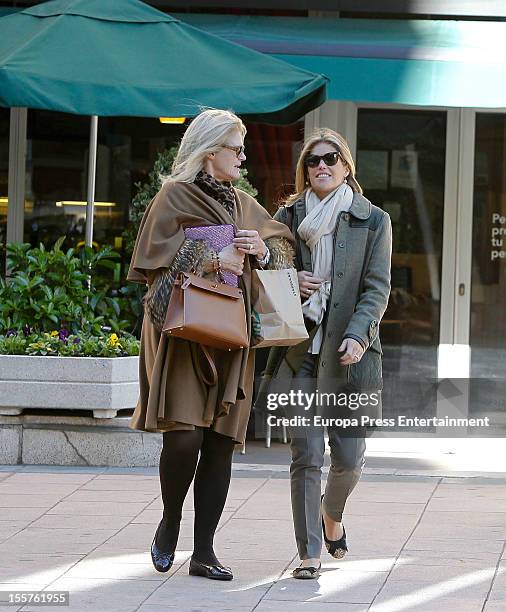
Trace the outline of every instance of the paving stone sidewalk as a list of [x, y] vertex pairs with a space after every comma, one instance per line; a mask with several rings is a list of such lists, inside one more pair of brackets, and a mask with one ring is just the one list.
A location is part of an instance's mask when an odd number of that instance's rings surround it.
[[[221, 561], [233, 567], [236, 578], [229, 584], [188, 576], [188, 561], [192, 547], [192, 495], [186, 501], [176, 561], [169, 574], [157, 574], [152, 567], [148, 551], [161, 510], [157, 469], [67, 468], [36, 466], [0, 466], [0, 590], [69, 590], [70, 607], [0, 606], [0, 612], [39, 610], [159, 612], [166, 610], [193, 611], [274, 612], [306, 610], [337, 612], [382, 612], [413, 611], [504, 612], [506, 608], [506, 477], [427, 476], [419, 470], [399, 472], [374, 460], [350, 498], [345, 519], [350, 551], [343, 561], [334, 561], [324, 550], [322, 575], [318, 581], [294, 581], [290, 573], [297, 562], [291, 519], [289, 482], [286, 465], [286, 448], [279, 444], [268, 450], [254, 444], [245, 456], [237, 456], [232, 485], [215, 544]], [[284, 457], [276, 463], [271, 458]]]

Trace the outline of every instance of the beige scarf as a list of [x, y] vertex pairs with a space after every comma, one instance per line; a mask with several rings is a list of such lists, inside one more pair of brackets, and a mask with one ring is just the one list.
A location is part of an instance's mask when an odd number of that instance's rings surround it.
[[[324, 198], [321, 201], [312, 189], [308, 189], [305, 200], [307, 215], [296, 230], [299, 236], [307, 245], [311, 252], [313, 274], [324, 280], [319, 289], [312, 294], [302, 305], [304, 316], [318, 324], [322, 322], [326, 310], [331, 288], [333, 244], [333, 236], [339, 213], [350, 209], [353, 198], [353, 190], [344, 182], [339, 187]], [[322, 339], [322, 331], [320, 326], [315, 336], [310, 352], [314, 354], [319, 353]]]

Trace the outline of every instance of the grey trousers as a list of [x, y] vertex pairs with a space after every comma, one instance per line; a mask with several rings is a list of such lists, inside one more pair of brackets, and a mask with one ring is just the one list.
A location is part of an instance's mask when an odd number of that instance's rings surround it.
[[[322, 544], [321, 503], [321, 470], [324, 462], [325, 444], [323, 427], [300, 427], [289, 428], [292, 459], [290, 468], [291, 490], [291, 500], [296, 543], [300, 559], [320, 558]], [[329, 427], [328, 432], [331, 463], [323, 501], [325, 513], [335, 521], [341, 522], [346, 502], [361, 476], [364, 463], [365, 443], [365, 436], [355, 437], [344, 436], [339, 428]], [[313, 377], [317, 356], [308, 354], [295, 378]]]

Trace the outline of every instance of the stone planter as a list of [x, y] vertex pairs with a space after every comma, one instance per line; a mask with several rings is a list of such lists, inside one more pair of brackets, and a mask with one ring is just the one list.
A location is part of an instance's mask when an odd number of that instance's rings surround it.
[[58, 357], [11, 355], [0, 355], [0, 415], [20, 415], [26, 408], [81, 410], [91, 410], [95, 418], [114, 418], [118, 410], [135, 408], [139, 392], [138, 379], [139, 357], [102, 358], [98, 357]]

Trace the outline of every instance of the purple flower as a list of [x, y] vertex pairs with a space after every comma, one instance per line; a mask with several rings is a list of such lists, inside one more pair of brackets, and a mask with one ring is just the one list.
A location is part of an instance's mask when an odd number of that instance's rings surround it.
[[6, 332], [5, 336], [8, 337], [16, 336], [17, 335], [17, 331], [13, 329], [8, 329]]
[[70, 333], [68, 330], [64, 329], [60, 329], [58, 334], [59, 338], [60, 341], [66, 344], [68, 340]]
[[23, 327], [23, 333], [25, 336], [25, 337], [29, 336], [32, 332], [32, 328], [27, 324]]
[[77, 337], [73, 339], [73, 344], [77, 345], [78, 344], [79, 344], [81, 340], [79, 339], [81, 338]]

